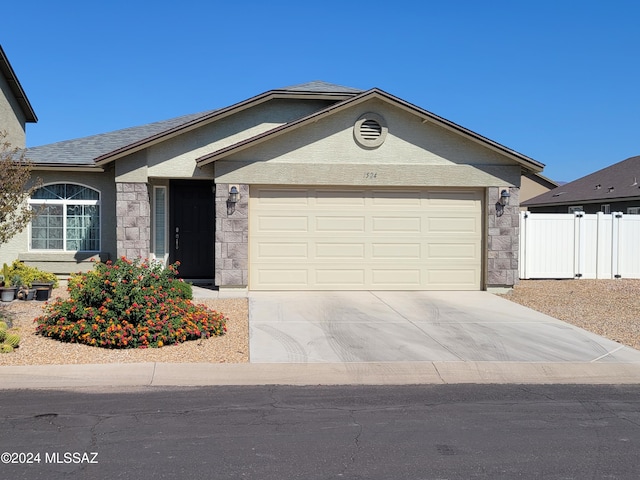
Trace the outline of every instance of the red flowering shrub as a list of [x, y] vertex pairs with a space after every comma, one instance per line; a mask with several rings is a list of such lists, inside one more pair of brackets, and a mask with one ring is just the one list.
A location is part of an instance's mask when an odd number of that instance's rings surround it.
[[176, 278], [178, 263], [165, 268], [161, 265], [129, 260], [123, 257], [115, 262], [97, 263], [91, 272], [71, 277], [68, 287], [70, 298], [65, 300], [58, 298], [47, 306], [44, 315], [36, 319], [36, 333], [67, 342], [72, 342], [107, 348], [144, 348], [175, 344], [190, 340], [222, 335], [226, 332], [226, 318], [221, 314], [191, 302], [191, 287]]

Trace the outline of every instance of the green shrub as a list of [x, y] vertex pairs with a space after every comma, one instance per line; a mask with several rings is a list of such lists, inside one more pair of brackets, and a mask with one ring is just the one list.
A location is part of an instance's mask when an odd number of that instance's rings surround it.
[[59, 298], [47, 305], [45, 314], [37, 319], [36, 333], [63, 341], [80, 343], [107, 348], [135, 348], [158, 347], [211, 336], [223, 335], [226, 330], [226, 318], [221, 314], [190, 303], [191, 288], [176, 278], [178, 263], [165, 268], [158, 263], [150, 263], [129, 260], [123, 257], [115, 262], [97, 263], [91, 272], [73, 276], [69, 282], [70, 299], [64, 300]]
[[13, 352], [14, 348], [10, 345], [3, 343], [4, 344], [0, 344], [0, 353], [9, 353]]
[[175, 280], [171, 283], [171, 287], [175, 289], [175, 294], [179, 297], [188, 300], [193, 300], [193, 292], [191, 284], [180, 280]]
[[[21, 283], [31, 287], [32, 283], [37, 281], [44, 282], [53, 282], [53, 287], [56, 288], [59, 284], [58, 278], [55, 274], [43, 271], [35, 267], [29, 266], [18, 260], [15, 260], [9, 269], [9, 274], [11, 279], [14, 279], [16, 276], [19, 277]], [[14, 280], [12, 280], [17, 287], [21, 285], [16, 285]]]

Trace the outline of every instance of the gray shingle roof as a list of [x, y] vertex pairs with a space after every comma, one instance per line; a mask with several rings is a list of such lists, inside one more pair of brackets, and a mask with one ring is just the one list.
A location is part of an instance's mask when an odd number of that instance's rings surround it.
[[560, 186], [522, 203], [523, 206], [535, 206], [576, 203], [580, 202], [585, 203], [618, 200], [626, 198], [636, 198], [640, 196], [640, 156], [635, 156], [605, 168], [569, 183]]
[[278, 90], [281, 90], [295, 92], [303, 92], [326, 93], [355, 93], [353, 94], [361, 93], [363, 90], [353, 88], [329, 83], [321, 81], [313, 81], [307, 83], [286, 87]]
[[38, 165], [55, 164], [66, 164], [72, 166], [93, 166], [95, 158], [124, 147], [205, 116], [213, 111], [191, 114], [140, 126], [132, 127], [101, 134], [34, 147], [27, 149], [26, 154], [27, 158]]
[[[192, 114], [149, 124], [76, 139], [59, 142], [27, 149], [27, 157], [37, 165], [66, 165], [74, 167], [96, 166], [95, 160], [99, 158], [169, 131], [215, 112], [211, 111]], [[314, 81], [277, 90], [272, 92], [303, 92], [323, 94], [359, 94], [361, 90], [320, 81]]]

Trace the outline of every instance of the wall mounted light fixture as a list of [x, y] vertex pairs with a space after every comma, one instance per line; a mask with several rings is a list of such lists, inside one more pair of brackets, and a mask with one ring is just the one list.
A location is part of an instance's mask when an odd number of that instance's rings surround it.
[[500, 197], [500, 202], [503, 206], [507, 206], [509, 203], [510, 195], [509, 191], [505, 189], [506, 190], [502, 190]]
[[232, 215], [235, 211], [235, 207], [240, 197], [239, 191], [235, 185], [230, 188], [229, 192], [229, 196], [227, 202], [227, 213], [228, 215]]
[[502, 216], [504, 212], [504, 208], [509, 205], [510, 194], [508, 190], [504, 189], [501, 193], [498, 201], [495, 206], [496, 208], [496, 216]]

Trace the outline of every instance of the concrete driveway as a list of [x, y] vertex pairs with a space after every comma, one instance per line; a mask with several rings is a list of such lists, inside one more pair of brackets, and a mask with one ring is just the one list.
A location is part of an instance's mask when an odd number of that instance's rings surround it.
[[362, 362], [557, 362], [640, 363], [640, 352], [485, 292], [365, 292], [253, 292], [249, 293], [250, 363], [339, 363]]

